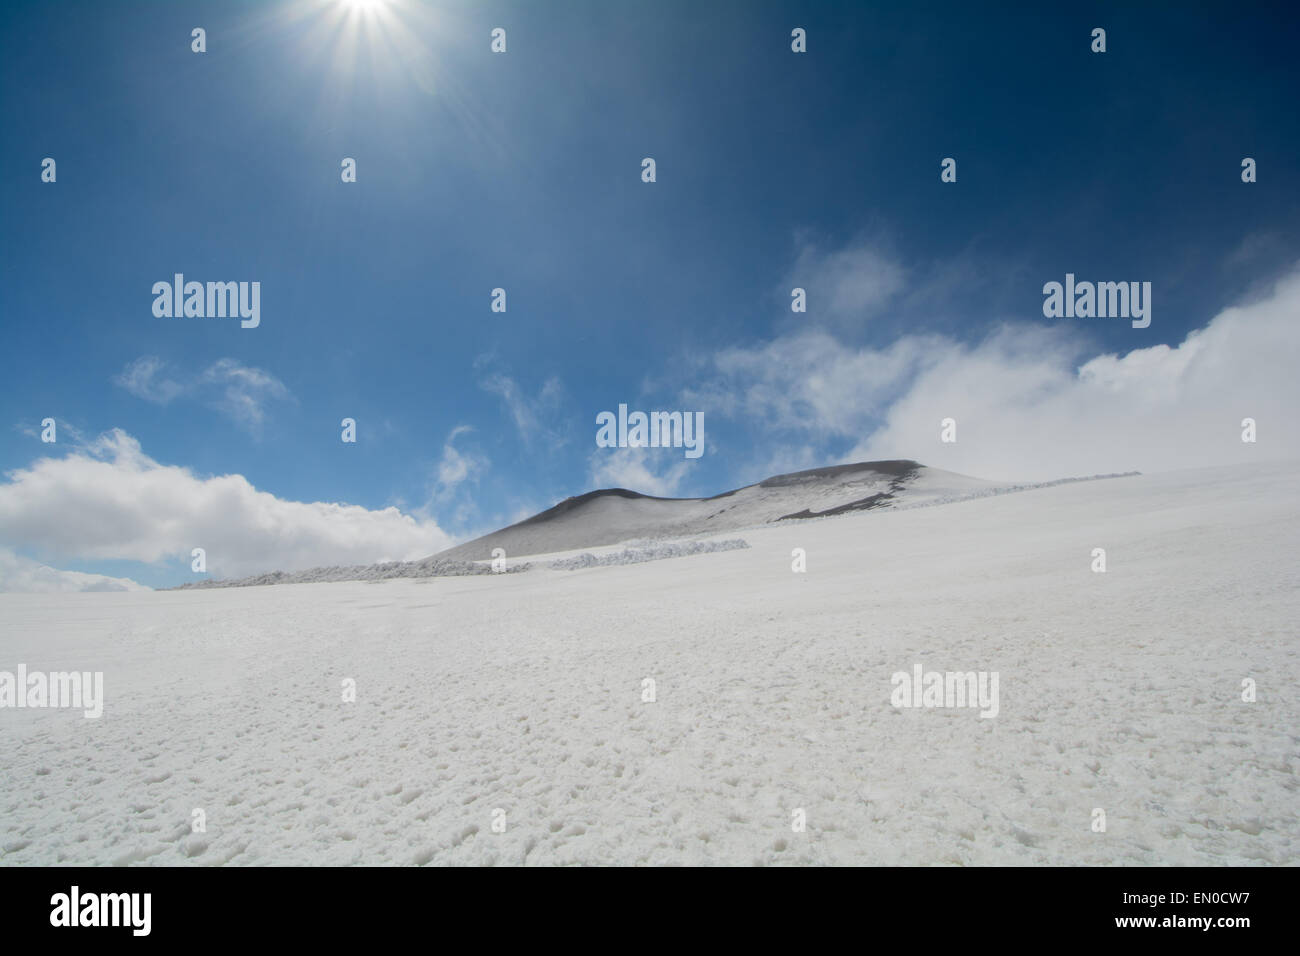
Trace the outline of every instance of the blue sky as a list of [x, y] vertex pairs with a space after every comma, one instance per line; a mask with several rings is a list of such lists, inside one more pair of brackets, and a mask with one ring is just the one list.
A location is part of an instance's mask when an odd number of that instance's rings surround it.
[[[1180, 345], [1235, 303], [1288, 303], [1272, 291], [1299, 259], [1296, 18], [1279, 5], [1222, 4], [1215, 13], [1163, 5], [1050, 4], [992, 12], [968, 4], [440, 2], [282, 2], [5, 4], [0, 34], [3, 252], [0, 441], [0, 544], [22, 559], [161, 586], [188, 579], [191, 543], [184, 507], [148, 532], [48, 532], [43, 517], [110, 526], [112, 501], [91, 502], [70, 471], [33, 469], [45, 457], [130, 471], [117, 495], [143, 495], [140, 474], [183, 468], [196, 484], [233, 474], [279, 501], [399, 509], [416, 527], [396, 552], [370, 555], [378, 530], [314, 563], [399, 556], [507, 523], [597, 486], [619, 484], [661, 494], [712, 494], [780, 471], [886, 452], [1004, 479], [1208, 463], [1176, 453], [1162, 459], [1140, 432], [1090, 457], [990, 440], [957, 458], [906, 423], [925, 376], [996, 383], [1001, 362], [1027, 374], [1024, 387], [988, 407], [1026, 411], [1080, 384], [1069, 376], [1098, 355], [1173, 362]], [[674, 449], [599, 453], [594, 416], [618, 407], [703, 410], [708, 451], [696, 462]], [[1152, 282], [1154, 322], [1044, 320], [1042, 285], [1070, 272], [1082, 278]], [[262, 323], [154, 317], [151, 285], [178, 272], [198, 281], [259, 280]], [[244, 571], [306, 560], [305, 551], [260, 545], [223, 568]], [[791, 287], [808, 288], [808, 314], [790, 313]], [[39, 422], [56, 418], [60, 442], [41, 444]], [[340, 442], [341, 418], [357, 419], [357, 444]], [[957, 159], [957, 183], [940, 183], [939, 161]], [[1256, 158], [1260, 181], [1242, 184], [1240, 161]], [[807, 29], [808, 53], [790, 51], [791, 28]], [[358, 182], [340, 182], [341, 158], [357, 159]], [[494, 287], [507, 289], [507, 313], [488, 310]], [[489, 51], [492, 28], [507, 30], [507, 53]], [[1106, 53], [1089, 51], [1092, 28], [1107, 29]], [[206, 29], [207, 53], [190, 51], [192, 28]], [[57, 160], [57, 182], [40, 181], [42, 158]], [[657, 160], [657, 182], [640, 181], [645, 156]], [[1245, 403], [1277, 394], [1265, 376]], [[1245, 333], [1219, 336], [1235, 350]]]

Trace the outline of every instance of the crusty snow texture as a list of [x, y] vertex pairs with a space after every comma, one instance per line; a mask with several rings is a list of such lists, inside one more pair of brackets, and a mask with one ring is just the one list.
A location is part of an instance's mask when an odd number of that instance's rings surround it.
[[555, 570], [576, 570], [591, 567], [633, 564], [684, 556], [747, 548], [749, 544], [741, 538], [715, 541], [693, 541], [650, 544], [638, 547], [631, 547], [598, 556], [588, 552], [568, 558], [556, 559], [547, 566]]
[[[171, 592], [0, 595], [0, 669], [103, 670], [107, 703], [99, 721], [69, 710], [0, 710], [0, 864], [931, 864], [1300, 864], [1297, 799], [1300, 740], [1300, 517], [1297, 466], [1258, 466], [1080, 482], [923, 508], [875, 511], [746, 531], [748, 547], [640, 564], [493, 574]], [[890, 675], [919, 663], [927, 670], [999, 672], [1000, 714], [985, 720], [973, 709], [894, 708]], [[1106, 548], [1107, 573], [1092, 572], [1093, 548]], [[190, 832], [193, 809], [205, 810], [207, 833]], [[791, 571], [793, 550], [806, 551], [807, 572]], [[356, 680], [356, 702], [341, 701], [343, 680]], [[807, 831], [791, 832], [792, 812], [806, 812]], [[1105, 810], [1106, 832], [1092, 832], [1093, 809]], [[1243, 680], [1256, 682], [1257, 701], [1242, 701]]]

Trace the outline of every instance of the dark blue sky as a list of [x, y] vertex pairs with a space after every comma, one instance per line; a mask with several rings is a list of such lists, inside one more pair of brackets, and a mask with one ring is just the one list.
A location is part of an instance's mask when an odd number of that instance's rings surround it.
[[[623, 401], [637, 408], [684, 408], [683, 397], [707, 392], [708, 454], [686, 467], [667, 449], [646, 460], [656, 491], [706, 495], [765, 476], [765, 464], [841, 458], [870, 436], [813, 424], [800, 436], [724, 401], [709, 380], [727, 350], [761, 350], [816, 329], [847, 350], [881, 350], [915, 335], [973, 347], [1007, 322], [1042, 325], [1042, 284], [1065, 276], [1153, 283], [1152, 328], [1102, 320], [1071, 328], [1079, 358], [1179, 342], [1230, 304], [1252, 295], [1299, 259], [1296, 15], [1290, 4], [998, 4], [668, 2], [382, 3], [365, 15], [331, 0], [280, 3], [7, 3], [0, 18], [3, 243], [0, 468], [11, 471], [116, 427], [133, 436], [149, 459], [207, 475], [237, 474], [281, 499], [402, 507], [457, 535], [484, 530], [626, 474], [593, 458], [594, 415]], [[260, 280], [262, 323], [154, 318], [150, 286], [178, 271], [193, 280]], [[827, 284], [866, 264], [895, 279], [830, 314]], [[56, 452], [33, 436], [46, 415], [70, 426]], [[790, 314], [791, 286], [808, 286], [809, 314]], [[93, 570], [126, 566], [70, 555], [61, 566]], [[357, 445], [338, 441], [343, 416], [359, 421]], [[133, 570], [140, 581], [175, 578], [176, 558], [162, 571]], [[358, 183], [340, 183], [342, 157], [357, 158]], [[958, 182], [939, 183], [939, 161], [957, 159]], [[489, 312], [489, 291], [507, 288], [508, 312]], [[489, 52], [491, 28], [507, 29], [508, 52]], [[1259, 182], [1240, 182], [1243, 156], [1258, 160]], [[1107, 53], [1089, 52], [1091, 28], [1107, 29]], [[807, 29], [808, 53], [790, 52], [791, 28]], [[208, 52], [190, 52], [190, 29], [206, 28]], [[860, 420], [865, 431], [884, 418], [889, 396]], [[41, 183], [40, 161], [57, 159], [57, 184]], [[657, 183], [640, 182], [642, 157], [656, 158]], [[8, 543], [33, 557], [52, 554], [28, 539]]]

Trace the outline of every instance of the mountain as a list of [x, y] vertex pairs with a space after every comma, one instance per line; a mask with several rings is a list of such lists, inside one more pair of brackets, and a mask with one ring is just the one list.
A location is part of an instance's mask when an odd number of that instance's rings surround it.
[[439, 553], [436, 558], [463, 561], [490, 559], [494, 548], [502, 548], [508, 557], [553, 553], [652, 538], [669, 538], [725, 532], [786, 521], [832, 516], [850, 512], [928, 503], [985, 492], [997, 488], [994, 483], [930, 468], [912, 460], [885, 460], [818, 468], [770, 477], [763, 481], [706, 498], [657, 498], [621, 488], [604, 489], [569, 498], [530, 518]]
[[[510, 558], [555, 554], [624, 543], [637, 545], [615, 557], [594, 558], [589, 554], [552, 562], [551, 567], [585, 567], [592, 563], [628, 563], [749, 546], [744, 540], [681, 541], [690, 538], [873, 510], [914, 508], [1092, 479], [1070, 478], [1044, 483], [1006, 485], [932, 468], [911, 460], [887, 460], [824, 467], [780, 475], [707, 498], [657, 498], [621, 488], [597, 490], [568, 499], [528, 519], [420, 560], [349, 566], [321, 566], [299, 571], [274, 571], [231, 580], [206, 579], [178, 586], [182, 590], [244, 586], [479, 575], [494, 573], [480, 561], [490, 560], [498, 547]], [[527, 570], [528, 564], [514, 563], [507, 570]]]

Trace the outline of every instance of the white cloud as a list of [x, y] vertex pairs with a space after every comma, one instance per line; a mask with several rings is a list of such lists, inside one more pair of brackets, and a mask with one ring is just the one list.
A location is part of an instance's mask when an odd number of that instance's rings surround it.
[[198, 378], [200, 388], [209, 388], [220, 393], [211, 399], [212, 405], [222, 411], [237, 424], [253, 432], [259, 431], [266, 418], [265, 406], [270, 400], [287, 400], [291, 394], [281, 381], [263, 370], [242, 365], [234, 359], [225, 358], [217, 361]]
[[473, 431], [472, 426], [461, 425], [454, 428], [449, 434], [444, 444], [442, 457], [437, 468], [437, 483], [434, 496], [441, 499], [450, 496], [463, 482], [476, 480], [489, 466], [490, 462], [486, 457], [475, 451], [455, 448], [455, 442], [458, 437]]
[[126, 366], [120, 374], [113, 379], [114, 383], [123, 388], [136, 397], [159, 404], [167, 404], [186, 390], [186, 386], [165, 374], [166, 363], [158, 356], [142, 356]]
[[[593, 489], [619, 487], [656, 497], [673, 497], [688, 473], [690, 462], [682, 458], [678, 449], [653, 449], [638, 447], [619, 447], [596, 450], [589, 458], [590, 478]], [[665, 462], [667, 466], [659, 472], [654, 466]]]
[[906, 336], [884, 349], [850, 348], [825, 331], [806, 330], [752, 348], [732, 347], [715, 354], [700, 379], [705, 383], [685, 389], [681, 395], [685, 407], [701, 409], [710, 414], [761, 421], [765, 427], [829, 437], [863, 434], [863, 423], [882, 412], [906, 381], [927, 363], [934, 361], [934, 349], [947, 341], [939, 337]]
[[[1256, 460], [1300, 457], [1300, 425], [1294, 413], [1300, 394], [1294, 362], [1300, 351], [1300, 275], [1300, 271], [1279, 282], [1267, 296], [1225, 311], [1176, 346], [1154, 345], [1123, 354], [1084, 355], [1078, 325], [1007, 325], [973, 348], [940, 336], [906, 336], [882, 349], [850, 347], [822, 332], [804, 332], [749, 349], [729, 349], [714, 356], [709, 370], [716, 382], [687, 390], [687, 400], [709, 413], [742, 419], [773, 434], [773, 442], [791, 439], [853, 449], [840, 460], [913, 458], [932, 465], [997, 480], [1028, 480], [1128, 470], [1156, 471]], [[1240, 441], [1240, 422], [1248, 416], [1258, 422], [1258, 444]], [[939, 442], [941, 419], [957, 419], [957, 443]]]
[[808, 300], [806, 314], [814, 321], [826, 320], [845, 325], [859, 323], [876, 315], [903, 289], [905, 273], [898, 263], [874, 244], [861, 240], [848, 248], [828, 252], [805, 240], [801, 244], [794, 266], [781, 290], [782, 295], [788, 297], [792, 288], [805, 288]]
[[472, 494], [477, 489], [479, 478], [487, 472], [491, 461], [475, 447], [457, 447], [457, 439], [474, 431], [470, 425], [459, 425], [452, 429], [444, 443], [442, 456], [436, 467], [428, 502], [414, 513], [420, 518], [431, 517], [433, 506], [437, 506], [450, 526], [462, 530], [478, 516], [478, 505]]
[[259, 433], [266, 419], [266, 406], [272, 401], [292, 399], [288, 388], [274, 376], [262, 369], [246, 366], [231, 358], [219, 359], [202, 372], [192, 376], [176, 373], [158, 356], [142, 356], [127, 365], [112, 381], [140, 399], [164, 405], [180, 397], [201, 401], [220, 411], [241, 427], [255, 434]]
[[320, 565], [365, 563], [423, 558], [454, 543], [433, 520], [413, 518], [392, 507], [376, 510], [336, 503], [287, 501], [255, 488], [241, 474], [201, 478], [185, 468], [160, 464], [144, 454], [135, 438], [117, 429], [63, 458], [41, 458], [28, 467], [10, 472], [0, 488], [0, 540], [50, 559], [120, 559], [150, 562], [189, 557], [192, 548], [204, 547], [209, 571], [216, 576], [237, 576], [271, 570], [295, 570]]
[[557, 377], [551, 377], [545, 381], [535, 398], [530, 398], [513, 378], [501, 373], [491, 373], [479, 383], [481, 388], [500, 397], [518, 432], [526, 445], [532, 445], [539, 439], [543, 439], [552, 447], [564, 443], [564, 437], [553, 424], [564, 393], [563, 385]]
[[130, 579], [56, 569], [18, 555], [6, 548], [0, 548], [0, 592], [53, 593], [118, 591], [146, 591], [150, 589]]

